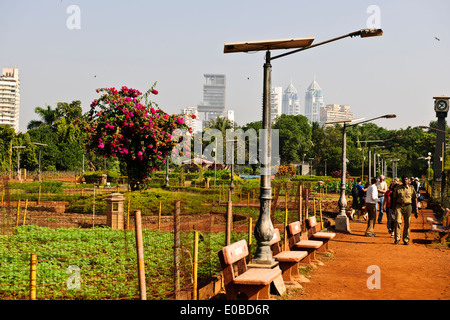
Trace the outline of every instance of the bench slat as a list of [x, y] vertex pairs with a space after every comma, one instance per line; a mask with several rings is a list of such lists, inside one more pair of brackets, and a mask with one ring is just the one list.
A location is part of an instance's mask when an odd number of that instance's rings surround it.
[[299, 221], [297, 221], [292, 223], [291, 223], [288, 225], [289, 229], [291, 235], [295, 235], [301, 232], [301, 226]]
[[337, 235], [335, 233], [327, 232], [317, 232], [313, 234], [313, 237], [317, 238], [332, 239]]
[[308, 255], [308, 252], [306, 251], [283, 251], [273, 257], [278, 261], [283, 262], [298, 262], [300, 261]]
[[252, 285], [267, 285], [271, 283], [274, 279], [281, 275], [281, 269], [277, 268], [272, 269], [268, 269], [250, 268], [244, 273], [236, 277], [233, 281], [235, 284]]
[[311, 248], [316, 249], [320, 248], [323, 244], [323, 242], [322, 241], [308, 240], [302, 240], [296, 243], [295, 242], [295, 246], [302, 248]]
[[241, 259], [245, 257], [249, 254], [247, 245], [246, 240], [241, 240], [239, 241], [234, 243], [227, 246], [222, 249], [225, 263], [230, 265]]

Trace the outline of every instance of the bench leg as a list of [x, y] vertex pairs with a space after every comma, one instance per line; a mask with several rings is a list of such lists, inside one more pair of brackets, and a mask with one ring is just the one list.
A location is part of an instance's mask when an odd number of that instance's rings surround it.
[[266, 285], [237, 285], [236, 288], [239, 293], [237, 295], [236, 299], [241, 300], [269, 300], [270, 296], [270, 284]]
[[280, 262], [279, 260], [279, 264], [281, 271], [282, 269], [282, 276], [284, 281], [289, 281], [289, 282], [294, 280], [293, 278], [299, 275], [298, 268], [299, 263], [297, 262], [290, 262], [284, 261], [286, 262]]
[[445, 242], [446, 239], [449, 235], [448, 231], [447, 233], [440, 233], [439, 239], [441, 244], [442, 243]]

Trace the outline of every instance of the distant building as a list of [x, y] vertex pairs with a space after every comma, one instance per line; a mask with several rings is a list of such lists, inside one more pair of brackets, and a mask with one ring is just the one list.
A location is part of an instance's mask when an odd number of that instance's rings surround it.
[[271, 123], [274, 123], [275, 119], [282, 114], [282, 97], [283, 93], [282, 91], [282, 87], [273, 87], [271, 88], [270, 97], [271, 118]]
[[226, 104], [225, 103], [226, 80], [226, 76], [222, 74], [204, 74], [205, 79], [205, 83], [203, 86], [203, 101], [197, 107], [199, 112], [204, 113], [204, 119], [206, 122], [219, 116], [224, 112]]
[[19, 72], [18, 68], [3, 68], [2, 76], [0, 78], [0, 124], [4, 125], [8, 125], [15, 129], [15, 133], [19, 132], [19, 120], [20, 98], [20, 87]]
[[202, 122], [198, 117], [198, 111], [197, 107], [189, 107], [182, 109], [182, 113], [184, 121], [188, 126], [192, 128], [193, 132], [200, 131], [202, 130], [201, 123]]
[[350, 111], [350, 106], [347, 105], [329, 104], [320, 109], [320, 124], [322, 125], [327, 122], [331, 121], [335, 121], [353, 119], [354, 117], [354, 113]]
[[235, 125], [235, 119], [234, 110], [227, 110], [223, 112], [219, 117], [227, 119], [231, 124], [233, 128]]
[[320, 109], [325, 106], [323, 97], [322, 90], [316, 81], [314, 76], [314, 80], [308, 88], [305, 97], [305, 115], [310, 122], [320, 122]]
[[300, 107], [300, 103], [298, 93], [294, 86], [293, 87], [292, 80], [291, 81], [289, 85], [285, 90], [283, 94], [282, 103], [282, 113], [288, 115], [297, 115], [301, 114]]

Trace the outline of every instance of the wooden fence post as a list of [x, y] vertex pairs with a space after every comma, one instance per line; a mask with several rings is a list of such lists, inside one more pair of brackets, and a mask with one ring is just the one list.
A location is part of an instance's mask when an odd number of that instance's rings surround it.
[[140, 300], [147, 300], [146, 295], [145, 267], [144, 262], [144, 251], [143, 246], [142, 229], [141, 210], [136, 210], [135, 213], [135, 234], [136, 242], [137, 256], [138, 264], [137, 262], [138, 272], [139, 285], [140, 295]]
[[161, 201], [159, 201], [159, 205], [158, 218], [158, 230], [162, 230], [160, 229], [161, 225], [161, 217], [162, 205]]
[[20, 199], [18, 199], [17, 211], [16, 218], [16, 227], [18, 226], [19, 222], [20, 206]]
[[227, 204], [227, 208], [226, 227], [226, 246], [230, 244], [231, 240], [232, 221], [233, 217], [232, 216], [232, 201], [228, 201]]
[[95, 184], [93, 187], [93, 208], [92, 223], [92, 227], [94, 227], [95, 221]]
[[177, 301], [180, 297], [180, 249], [181, 251], [180, 244], [180, 200], [175, 200], [174, 209], [174, 247], [173, 245], [174, 251], [174, 286], [175, 298]]
[[194, 245], [193, 264], [193, 300], [197, 300], [198, 299], [197, 290], [198, 284], [197, 280], [198, 276], [198, 246], [199, 238], [198, 231], [194, 231]]
[[31, 254], [30, 265], [30, 288], [29, 299], [32, 300], [36, 300], [36, 281], [37, 261], [37, 255], [35, 254]]
[[248, 235], [248, 251], [249, 249], [248, 262], [246, 263], [250, 263], [252, 254], [251, 255], [252, 239], [252, 217], [249, 217]]
[[27, 211], [28, 199], [26, 199], [24, 212], [23, 221], [23, 225], [25, 225], [26, 221], [26, 215]]

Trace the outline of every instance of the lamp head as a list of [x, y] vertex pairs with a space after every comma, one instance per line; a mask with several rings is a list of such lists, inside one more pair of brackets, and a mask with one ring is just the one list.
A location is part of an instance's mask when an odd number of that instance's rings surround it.
[[372, 29], [363, 29], [359, 31], [359, 36], [362, 38], [378, 36], [382, 36], [383, 34], [383, 33], [382, 29], [370, 28]]

